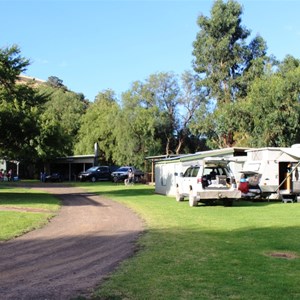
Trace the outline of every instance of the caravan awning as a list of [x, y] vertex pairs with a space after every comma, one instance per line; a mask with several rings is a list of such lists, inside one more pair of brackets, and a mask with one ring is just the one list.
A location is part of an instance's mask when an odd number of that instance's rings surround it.
[[282, 148], [281, 151], [291, 156], [296, 160], [300, 160], [300, 148]]

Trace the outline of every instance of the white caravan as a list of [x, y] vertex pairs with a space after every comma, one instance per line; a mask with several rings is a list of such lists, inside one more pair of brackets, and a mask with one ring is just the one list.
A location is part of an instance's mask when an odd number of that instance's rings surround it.
[[260, 182], [260, 186], [263, 198], [274, 199], [281, 199], [288, 198], [294, 201], [297, 200], [297, 196], [300, 195], [300, 182], [299, 178], [300, 164], [300, 145], [295, 145], [291, 147], [281, 148], [271, 147], [273, 148], [258, 148], [246, 150], [247, 154], [247, 158], [242, 169], [245, 171], [251, 171], [259, 173], [261, 175]]

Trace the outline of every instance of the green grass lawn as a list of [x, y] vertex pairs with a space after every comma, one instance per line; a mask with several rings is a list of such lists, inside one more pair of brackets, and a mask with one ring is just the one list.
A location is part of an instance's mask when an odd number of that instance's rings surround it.
[[113, 185], [109, 183], [79, 184], [91, 191], [125, 204], [138, 213], [146, 222], [146, 232], [139, 241], [140, 251], [132, 258], [123, 263], [119, 269], [95, 293], [95, 297], [101, 299], [284, 299], [300, 299], [300, 287], [299, 283], [300, 273], [300, 203], [284, 204], [277, 202], [236, 202], [233, 207], [199, 205], [198, 207], [190, 208], [187, 201], [177, 203], [174, 198], [159, 195], [155, 195], [153, 187], [138, 185], [126, 187], [122, 185]]
[[[1, 183], [0, 189], [0, 241], [4, 241], [21, 235], [32, 230], [40, 227], [46, 224], [51, 217], [53, 217], [60, 206], [58, 199], [48, 194], [42, 192], [38, 192], [30, 189], [20, 188], [16, 186], [6, 186]], [[1, 210], [1, 209], [5, 208], [7, 210]]]

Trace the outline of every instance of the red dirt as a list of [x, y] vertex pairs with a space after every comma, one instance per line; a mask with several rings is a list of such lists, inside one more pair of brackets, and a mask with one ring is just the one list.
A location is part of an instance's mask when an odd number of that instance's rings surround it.
[[135, 242], [143, 230], [143, 222], [129, 209], [117, 203], [73, 187], [64, 187], [60, 185], [48, 184], [38, 189], [54, 194], [62, 200], [62, 207], [57, 216], [52, 219], [46, 226], [12, 240], [0, 243], [0, 298], [4, 300], [11, 299], [22, 299], [26, 300], [41, 299], [69, 299], [81, 296], [88, 297], [95, 288], [125, 259], [133, 255], [136, 249]]

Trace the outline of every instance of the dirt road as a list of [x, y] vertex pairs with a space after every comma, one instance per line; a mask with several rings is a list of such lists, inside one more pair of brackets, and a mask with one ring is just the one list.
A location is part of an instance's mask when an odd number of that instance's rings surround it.
[[62, 200], [63, 205], [58, 215], [52, 219], [48, 225], [41, 229], [36, 230], [8, 242], [0, 243], [0, 300], [16, 299], [49, 299], [64, 300], [81, 296], [88, 296], [95, 287], [111, 272], [117, 267], [120, 262], [133, 254], [136, 249], [135, 242], [143, 229], [143, 222], [129, 209], [117, 203], [83, 191], [76, 188], [51, 185], [41, 188], [56, 195]]

